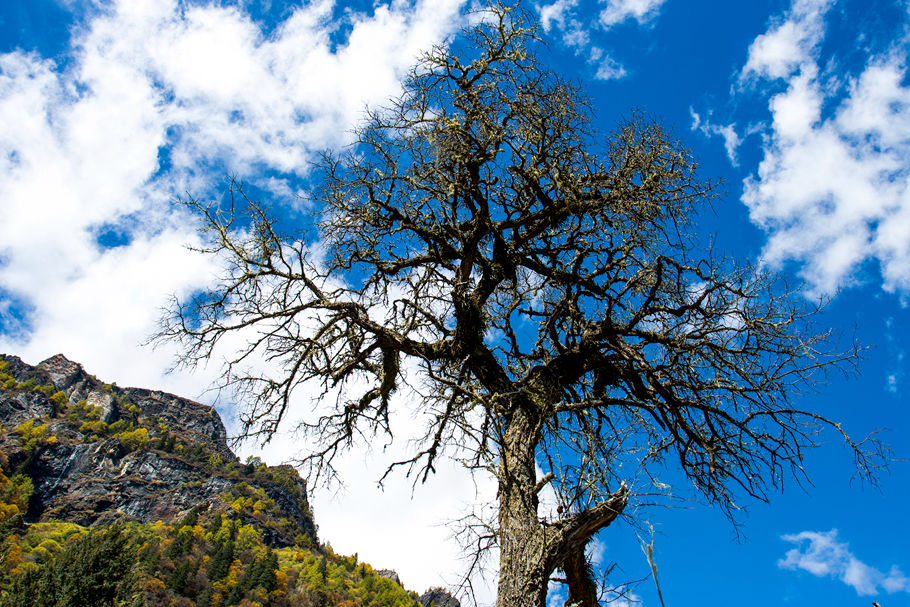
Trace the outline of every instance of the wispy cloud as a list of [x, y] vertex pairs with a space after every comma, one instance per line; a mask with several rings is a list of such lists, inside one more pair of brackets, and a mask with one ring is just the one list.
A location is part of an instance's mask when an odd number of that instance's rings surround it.
[[744, 92], [761, 95], [770, 90], [781, 90], [767, 99], [770, 120], [761, 131], [763, 137], [762, 158], [757, 173], [745, 180], [743, 202], [749, 207], [751, 219], [769, 234], [763, 257], [773, 267], [795, 260], [816, 294], [829, 293], [860, 280], [858, 271], [871, 261], [879, 267], [885, 290], [904, 292], [910, 289], [910, 113], [910, 90], [907, 86], [907, 41], [898, 39], [889, 53], [868, 57], [864, 67], [854, 76], [833, 75], [833, 70], [821, 68], [837, 63], [838, 58], [821, 56], [826, 13], [834, 3], [829, 0], [796, 0], [787, 15], [754, 41], [739, 79]]
[[[591, 69], [593, 78], [601, 80], [611, 80], [624, 78], [628, 73], [626, 67], [609, 52], [601, 40], [612, 27], [633, 20], [640, 26], [649, 24], [656, 18], [665, 0], [607, 0], [604, 7], [599, 11], [591, 6], [579, 6], [579, 0], [557, 0], [549, 4], [538, 4], [537, 9], [545, 32], [558, 35], [562, 44], [571, 49], [579, 56], [584, 57]], [[581, 9], [589, 10], [598, 15], [597, 20], [585, 20], [578, 15]]]
[[539, 6], [538, 8], [541, 24], [545, 31], [550, 31], [554, 26], [560, 30], [565, 30], [570, 26], [574, 11], [578, 4], [578, 0], [557, 0], [551, 4]]
[[630, 20], [634, 20], [643, 25], [656, 17], [665, 0], [607, 0], [606, 7], [600, 12], [599, 21], [607, 28]]
[[900, 339], [895, 335], [894, 318], [889, 316], [885, 321], [885, 334], [888, 353], [892, 360], [892, 365], [888, 372], [886, 382], [886, 389], [892, 394], [897, 395], [901, 393], [906, 374], [904, 370], [905, 350]]
[[797, 546], [787, 552], [784, 558], [778, 560], [778, 567], [790, 570], [802, 570], [818, 577], [830, 577], [838, 580], [851, 587], [861, 596], [871, 596], [884, 592], [891, 594], [899, 592], [910, 592], [910, 581], [895, 564], [885, 573], [861, 561], [851, 552], [847, 543], [839, 540], [837, 529], [825, 532], [805, 531], [797, 534], [781, 536], [783, 540]]
[[723, 140], [725, 150], [729, 160], [733, 166], [738, 166], [738, 150], [742, 140], [736, 129], [736, 124], [718, 124], [713, 121], [710, 113], [704, 118], [692, 108], [690, 106], [690, 115], [692, 118], [691, 130], [700, 132], [706, 136], [711, 137], [715, 136], [719, 137]]

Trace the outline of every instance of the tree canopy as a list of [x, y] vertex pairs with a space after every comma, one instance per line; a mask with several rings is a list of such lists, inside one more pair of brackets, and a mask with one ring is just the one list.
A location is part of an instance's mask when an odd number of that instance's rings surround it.
[[[207, 360], [224, 337], [241, 332], [253, 337], [225, 367], [224, 385], [238, 389], [248, 405], [243, 415], [246, 434], [270, 436], [287, 413], [295, 389], [318, 382], [331, 411], [306, 423], [313, 472], [331, 472], [332, 459], [358, 436], [392, 432], [390, 406], [411, 406], [432, 420], [421, 443], [401, 466], [423, 479], [443, 456], [495, 475], [498, 485], [498, 516], [489, 539], [500, 547], [498, 606], [543, 606], [552, 572], [565, 570], [571, 599], [590, 606], [598, 600], [583, 554], [585, 543], [624, 512], [639, 491], [654, 491], [662, 469], [680, 469], [707, 500], [731, 514], [740, 495], [764, 499], [788, 477], [802, 475], [803, 454], [820, 425], [841, 426], [793, 404], [793, 398], [831, 368], [853, 361], [855, 347], [839, 354], [829, 332], [816, 330], [811, 321], [816, 309], [772, 274], [712, 255], [690, 233], [694, 214], [714, 197], [714, 185], [699, 178], [692, 155], [656, 122], [635, 112], [606, 137], [598, 133], [584, 92], [541, 64], [534, 21], [519, 9], [496, 5], [453, 44], [426, 52], [406, 78], [402, 95], [382, 108], [371, 109], [347, 152], [325, 155], [308, 204], [317, 211], [316, 232], [284, 235], [266, 209], [234, 187], [231, 208], [193, 201], [205, 224], [209, 252], [226, 260], [226, 271], [214, 290], [173, 305], [158, 337], [181, 341], [184, 364]], [[557, 520], [541, 519], [537, 495], [549, 483], [559, 503]], [[871, 452], [842, 433], [864, 475], [873, 472]], [[247, 361], [262, 355], [279, 370], [274, 376], [249, 373]], [[402, 403], [391, 396], [404, 381], [421, 397]]]

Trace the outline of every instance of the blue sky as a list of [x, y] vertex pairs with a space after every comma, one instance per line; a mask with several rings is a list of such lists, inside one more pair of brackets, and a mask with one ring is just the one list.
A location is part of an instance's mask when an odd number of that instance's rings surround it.
[[[661, 587], [667, 604], [806, 605], [910, 605], [910, 534], [904, 515], [910, 492], [910, 422], [906, 352], [910, 343], [910, 82], [907, 71], [910, 19], [909, 3], [892, 0], [776, 0], [745, 2], [694, 0], [550, 0], [526, 4], [543, 22], [544, 62], [585, 87], [593, 102], [596, 126], [605, 132], [636, 108], [660, 118], [701, 159], [703, 176], [723, 179], [725, 194], [697, 221], [700, 236], [731, 257], [768, 264], [804, 286], [807, 297], [831, 299], [819, 322], [869, 347], [855, 375], [836, 375], [800, 403], [839, 420], [857, 438], [881, 428], [897, 459], [875, 488], [852, 480], [850, 456], [833, 434], [806, 461], [813, 486], [790, 484], [768, 504], [744, 503], [739, 537], [722, 515], [694, 502], [649, 511]], [[185, 294], [209, 284], [216, 266], [183, 247], [197, 241], [194, 220], [171, 202], [181, 197], [218, 197], [227, 174], [236, 174], [285, 210], [289, 226], [302, 217], [295, 194], [306, 186], [308, 165], [319, 150], [344, 146], [366, 103], [380, 103], [398, 90], [398, 82], [420, 50], [447, 39], [463, 25], [466, 3], [456, 0], [376, 2], [179, 2], [168, 0], [5, 0], [0, 18], [0, 349], [34, 363], [61, 351], [107, 381], [159, 388], [205, 400], [217, 367], [166, 375], [173, 351], [140, 347], [170, 294]], [[396, 568], [411, 589], [457, 582], [461, 564], [444, 522], [494, 493], [488, 481], [476, 486], [453, 465], [413, 493], [403, 478], [380, 492], [375, 485], [383, 458], [393, 458], [400, 444], [382, 453], [353, 453], [345, 463], [346, 488], [314, 495], [322, 539], [381, 567]], [[649, 569], [633, 530], [620, 524], [601, 535], [594, 555], [602, 562], [618, 561], [616, 583], [642, 578]], [[292, 437], [280, 437], [264, 453], [278, 462], [298, 449]], [[628, 591], [643, 606], [659, 605], [650, 579]], [[405, 435], [420, 424], [404, 414], [399, 421]], [[232, 402], [218, 403], [229, 418]]]

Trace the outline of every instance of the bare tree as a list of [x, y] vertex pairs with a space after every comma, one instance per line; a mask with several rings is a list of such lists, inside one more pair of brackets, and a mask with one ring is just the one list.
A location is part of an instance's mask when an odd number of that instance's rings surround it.
[[[210, 253], [227, 259], [227, 269], [216, 290], [173, 305], [158, 337], [181, 341], [186, 365], [209, 359], [222, 338], [243, 330], [256, 337], [225, 367], [224, 384], [241, 390], [249, 404], [243, 416], [246, 434], [270, 436], [287, 413], [295, 387], [319, 381], [331, 410], [307, 427], [313, 449], [306, 459], [317, 472], [331, 471], [333, 458], [359, 435], [394, 432], [389, 422], [390, 397], [403, 380], [403, 361], [420, 371], [407, 380], [423, 397], [408, 404], [433, 419], [424, 439], [402, 466], [419, 480], [431, 473], [440, 457], [458, 457], [468, 466], [491, 471], [498, 483], [498, 517], [493, 530], [500, 550], [498, 606], [542, 607], [553, 571], [564, 569], [573, 601], [592, 606], [599, 600], [584, 555], [585, 545], [626, 510], [633, 478], [650, 478], [670, 466], [682, 471], [706, 499], [731, 514], [739, 494], [761, 499], [792, 475], [803, 476], [802, 456], [821, 426], [841, 426], [791, 404], [793, 395], [812, 385], [821, 372], [853, 359], [855, 348], [838, 355], [828, 332], [816, 332], [810, 323], [814, 310], [771, 275], [714, 258], [687, 235], [693, 213], [713, 196], [713, 184], [698, 180], [693, 157], [656, 124], [635, 114], [605, 138], [592, 129], [590, 104], [579, 89], [543, 67], [535, 55], [536, 28], [527, 13], [496, 5], [458, 40], [458, 52], [440, 46], [423, 56], [404, 83], [404, 93], [385, 108], [370, 111], [347, 154], [326, 156], [310, 202], [318, 212], [316, 232], [284, 237], [264, 209], [233, 189], [244, 210], [192, 202], [204, 218]], [[557, 518], [541, 519], [537, 495], [550, 483], [559, 501]], [[282, 371], [272, 378], [246, 372], [245, 362], [258, 352]], [[860, 473], [872, 473], [874, 452], [842, 435], [854, 451]]]

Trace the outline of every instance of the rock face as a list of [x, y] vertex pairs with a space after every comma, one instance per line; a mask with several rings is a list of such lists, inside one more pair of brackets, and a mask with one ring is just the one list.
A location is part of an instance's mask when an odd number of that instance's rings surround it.
[[396, 584], [400, 586], [402, 585], [400, 578], [395, 570], [383, 569], [376, 572], [378, 576], [391, 580]]
[[[8, 372], [21, 382], [33, 378], [38, 385], [52, 385], [65, 392], [70, 402], [85, 400], [88, 405], [101, 407], [101, 421], [110, 424], [126, 416], [125, 408], [121, 403], [128, 402], [139, 407], [145, 417], [169, 425], [171, 433], [179, 433], [194, 444], [201, 444], [227, 458], [235, 458], [227, 445], [227, 434], [219, 415], [213, 408], [190, 400], [162, 392], [136, 388], [120, 388], [113, 384], [105, 384], [86, 372], [80, 364], [70, 361], [61, 353], [31, 367], [16, 357], [2, 356], [9, 364]], [[5, 421], [0, 407], [0, 420]]]
[[453, 596], [447, 591], [441, 588], [432, 588], [419, 597], [418, 602], [424, 607], [461, 607], [460, 601]]
[[63, 520], [86, 525], [105, 524], [124, 517], [144, 522], [171, 521], [193, 509], [233, 510], [242, 517], [255, 519], [267, 542], [275, 547], [303, 543], [318, 544], [304, 482], [290, 466], [243, 465], [228, 448], [225, 427], [214, 408], [162, 392], [105, 384], [83, 370], [82, 366], [58, 355], [31, 367], [16, 357], [3, 355], [0, 359], [0, 460], [9, 475], [18, 473], [30, 476], [34, 489], [26, 521]]
[[152, 450], [129, 451], [115, 438], [91, 443], [44, 448], [23, 469], [33, 480], [35, 491], [27, 516], [33, 520], [49, 519], [69, 521], [84, 525], [108, 522], [123, 515], [145, 522], [171, 520], [200, 504], [210, 506], [219, 502], [220, 495], [236, 484], [231, 479], [207, 473], [204, 466]]

